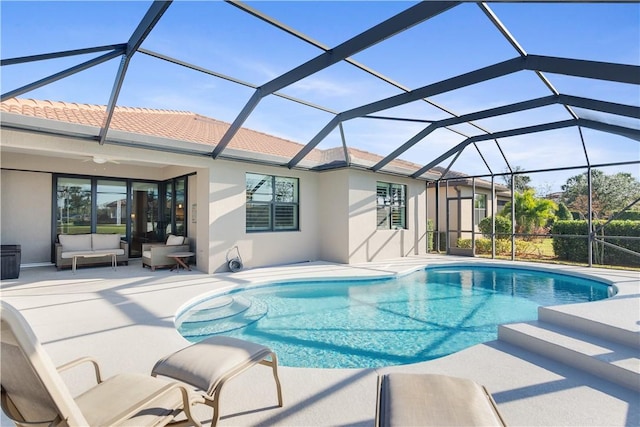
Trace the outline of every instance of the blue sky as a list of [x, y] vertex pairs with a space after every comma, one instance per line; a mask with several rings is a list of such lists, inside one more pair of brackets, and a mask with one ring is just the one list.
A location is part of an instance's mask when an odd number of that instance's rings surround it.
[[[174, 1], [142, 47], [257, 85], [260, 85], [318, 55], [322, 51], [288, 35], [227, 4], [217, 1]], [[476, 4], [465, 3], [353, 56], [357, 61], [412, 89], [518, 56], [516, 51], [506, 42]], [[640, 4], [549, 4], [497, 3], [489, 5], [527, 53], [640, 65]], [[5, 58], [126, 42], [151, 2], [120, 1], [116, 2], [94, 1], [46, 2], [1, 0], [1, 57]], [[186, 69], [138, 53], [132, 60], [118, 101], [118, 105], [193, 111], [231, 123], [253, 93], [252, 89]], [[395, 1], [257, 2], [246, 3], [331, 48], [416, 3]], [[304, 79], [281, 91], [338, 112], [400, 93], [397, 89], [343, 62]], [[572, 128], [500, 140], [501, 146], [512, 165], [529, 170], [585, 164], [577, 128]], [[456, 113], [461, 114], [551, 94], [533, 72], [522, 72], [436, 96], [432, 100]], [[262, 101], [244, 125], [305, 144], [333, 117], [327, 113], [271, 96]], [[106, 105], [119, 63], [117, 59], [26, 94], [21, 97]], [[343, 124], [348, 145], [384, 156], [422, 129], [425, 124], [360, 118]], [[640, 105], [639, 87], [550, 74], [546, 75], [561, 93], [635, 105]], [[583, 130], [591, 163], [623, 161], [640, 158], [638, 142], [594, 131]], [[3, 93], [93, 57], [94, 55], [3, 67], [1, 81]], [[570, 118], [561, 106], [553, 106], [476, 122], [490, 132]], [[438, 130], [401, 156], [422, 165], [465, 139], [452, 131]], [[425, 102], [419, 101], [377, 114], [389, 116], [436, 120], [449, 116]], [[452, 168], [476, 175], [488, 172], [473, 147], [468, 147]], [[531, 176], [536, 187], [555, 190], [577, 171]], [[494, 142], [487, 141], [478, 145], [495, 173], [504, 171], [506, 166]], [[637, 128], [638, 122], [578, 110], [580, 114]], [[337, 129], [318, 148], [328, 148], [341, 144]], [[481, 132], [466, 124], [454, 128], [470, 137]], [[604, 170], [610, 174], [622, 169], [638, 176], [639, 165]]]

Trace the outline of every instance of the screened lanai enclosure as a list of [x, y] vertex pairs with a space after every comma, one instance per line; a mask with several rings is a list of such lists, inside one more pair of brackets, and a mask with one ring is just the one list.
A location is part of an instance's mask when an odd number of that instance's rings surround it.
[[[160, 148], [117, 138], [111, 130], [117, 106], [193, 112], [231, 124], [213, 142], [198, 149], [164, 145], [163, 152], [323, 172], [351, 168], [424, 181], [427, 189], [426, 218], [429, 250], [460, 254], [633, 266], [640, 266], [640, 4], [636, 2], [373, 2], [268, 2], [206, 1], [48, 2], [2, 2], [2, 101], [25, 97], [106, 106], [106, 114], [97, 133], [83, 137], [97, 144], [156, 150]], [[301, 144], [301, 148], [283, 157], [229, 148], [244, 127]]]

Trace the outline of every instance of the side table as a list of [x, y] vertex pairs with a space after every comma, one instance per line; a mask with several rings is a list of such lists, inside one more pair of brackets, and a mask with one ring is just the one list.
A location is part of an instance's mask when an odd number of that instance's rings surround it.
[[177, 263], [172, 267], [170, 271], [176, 270], [179, 272], [181, 265], [185, 269], [191, 271], [191, 269], [188, 263], [188, 259], [196, 254], [192, 252], [176, 252], [166, 255], [169, 258], [173, 258]]

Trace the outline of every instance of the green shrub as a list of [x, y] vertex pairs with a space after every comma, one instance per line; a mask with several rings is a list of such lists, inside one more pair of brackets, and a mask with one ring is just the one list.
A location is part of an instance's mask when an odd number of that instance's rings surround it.
[[470, 239], [458, 239], [457, 242], [457, 246], [458, 248], [467, 249], [471, 249], [472, 245], [472, 240]]
[[484, 239], [477, 239], [476, 242], [476, 253], [481, 254], [491, 254], [492, 250], [491, 239], [486, 239], [482, 238]]
[[435, 230], [434, 221], [431, 219], [427, 219], [427, 251], [432, 252], [436, 250], [437, 244], [437, 239], [439, 234], [440, 240], [440, 246], [439, 251], [442, 252], [446, 251], [446, 232], [436, 232]]
[[434, 221], [431, 219], [427, 219], [427, 252], [432, 252], [434, 247], [435, 247], [435, 240], [434, 235], [435, 237], [434, 228]]
[[568, 208], [564, 203], [560, 202], [558, 205], [558, 208], [556, 212], [556, 219], [559, 220], [572, 220], [573, 216], [571, 212]]
[[515, 243], [516, 243], [516, 256], [523, 257], [534, 255], [540, 255], [540, 251], [537, 245], [531, 241], [518, 239]]
[[[588, 244], [588, 223], [584, 220], [576, 220], [572, 221], [555, 221], [550, 233], [554, 234], [553, 241], [554, 252], [558, 259], [576, 262], [587, 263], [589, 251]], [[605, 241], [635, 252], [640, 254], [640, 240], [621, 239], [606, 236], [619, 236], [640, 237], [640, 221], [620, 220], [615, 220], [608, 223], [596, 237]], [[594, 262], [605, 265], [640, 266], [640, 257], [622, 251], [602, 244], [596, 244], [594, 248]], [[604, 220], [593, 221], [596, 228], [605, 223]], [[571, 235], [578, 235], [578, 237], [570, 236]]]
[[[491, 239], [480, 238], [476, 239], [475, 254], [486, 254], [490, 255], [492, 252], [492, 246]], [[496, 240], [496, 254], [511, 254], [511, 244], [510, 240]], [[471, 239], [457, 239], [457, 247], [465, 249], [471, 249], [472, 246]]]
[[[496, 239], [509, 239], [512, 232], [512, 224], [510, 218], [503, 216], [496, 216], [495, 221]], [[488, 239], [491, 239], [492, 233], [492, 217], [486, 217], [481, 220], [478, 226], [483, 236]]]
[[640, 221], [640, 211], [634, 210], [635, 211], [628, 210], [619, 214], [619, 215], [616, 220], [625, 220]]

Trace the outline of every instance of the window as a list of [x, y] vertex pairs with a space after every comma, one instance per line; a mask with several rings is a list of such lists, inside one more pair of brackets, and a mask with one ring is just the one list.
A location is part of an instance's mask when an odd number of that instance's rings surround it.
[[79, 234], [91, 232], [92, 209], [92, 184], [90, 179], [74, 178], [68, 178], [64, 177], [57, 180], [56, 234]]
[[97, 216], [96, 233], [117, 233], [126, 238], [127, 210], [127, 183], [122, 181], [98, 180], [96, 190], [96, 210]]
[[402, 229], [406, 228], [406, 185], [377, 182], [377, 229]]
[[484, 219], [487, 215], [486, 203], [487, 201], [487, 194], [475, 194], [474, 199], [474, 225], [478, 225], [482, 219]]
[[299, 184], [297, 178], [293, 178], [247, 173], [246, 178], [246, 232], [298, 230], [298, 213], [299, 209], [298, 200]]

